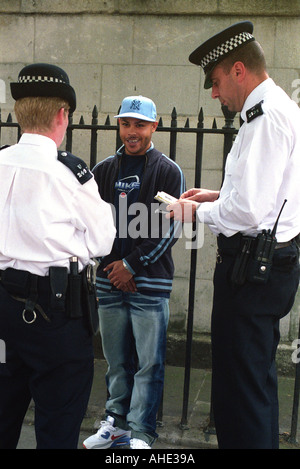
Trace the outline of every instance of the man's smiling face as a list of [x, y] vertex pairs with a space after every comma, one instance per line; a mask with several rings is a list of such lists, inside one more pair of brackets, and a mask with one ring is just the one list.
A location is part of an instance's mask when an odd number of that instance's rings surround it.
[[156, 129], [158, 124], [157, 122], [150, 122], [134, 118], [128, 117], [119, 118], [119, 129], [120, 137], [122, 141], [125, 146], [125, 150], [126, 154], [131, 155], [141, 155], [145, 154], [150, 147], [153, 131], [154, 133]]

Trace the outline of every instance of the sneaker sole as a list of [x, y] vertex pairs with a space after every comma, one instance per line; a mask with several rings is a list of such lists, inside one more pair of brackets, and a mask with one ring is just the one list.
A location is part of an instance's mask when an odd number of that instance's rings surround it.
[[90, 447], [87, 447], [84, 443], [86, 442], [83, 442], [83, 448], [86, 449], [104, 449], [113, 448], [130, 444], [130, 437], [129, 437], [125, 435], [123, 436], [118, 437], [120, 438], [115, 438], [114, 441], [107, 442], [107, 444], [97, 445], [97, 444]]

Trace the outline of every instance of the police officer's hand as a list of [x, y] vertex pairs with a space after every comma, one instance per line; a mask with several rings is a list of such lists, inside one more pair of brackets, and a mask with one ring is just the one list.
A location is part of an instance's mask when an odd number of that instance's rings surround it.
[[133, 276], [126, 268], [124, 268], [122, 260], [118, 260], [111, 263], [106, 266], [103, 270], [109, 272], [107, 277], [114, 286], [119, 289], [123, 291], [134, 292], [137, 290]]
[[173, 218], [180, 221], [185, 222], [192, 222], [196, 221], [196, 211], [200, 203], [207, 202], [214, 202], [219, 196], [219, 191], [198, 188], [194, 188], [182, 193], [180, 197], [176, 203], [168, 205], [167, 209], [170, 213], [166, 215], [166, 218]]
[[192, 188], [181, 194], [180, 199], [184, 199], [191, 200], [195, 201], [199, 203], [206, 202], [212, 202], [216, 200], [219, 196], [219, 191], [205, 189], [199, 188]]
[[199, 205], [198, 203], [192, 200], [184, 199], [180, 199], [174, 203], [167, 206], [167, 210], [171, 213], [164, 215], [168, 218], [173, 218], [178, 221], [187, 222], [194, 222], [196, 219], [196, 210]]

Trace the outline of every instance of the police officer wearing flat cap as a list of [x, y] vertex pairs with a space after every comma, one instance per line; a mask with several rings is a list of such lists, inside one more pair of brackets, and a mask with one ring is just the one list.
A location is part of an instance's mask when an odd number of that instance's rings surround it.
[[68, 114], [76, 109], [76, 95], [64, 70], [51, 64], [31, 64], [22, 69], [16, 83], [11, 83], [11, 91], [15, 102], [15, 112], [22, 134], [18, 144], [7, 147], [0, 152], [0, 175], [1, 181], [0, 204], [0, 337], [5, 343], [6, 352], [5, 363], [0, 364], [0, 448], [13, 449], [17, 446], [24, 417], [32, 398], [34, 403], [37, 449], [77, 449], [80, 427], [87, 407], [93, 376], [93, 355], [92, 338], [97, 326], [93, 315], [97, 310], [90, 274], [93, 257], [107, 255], [110, 251], [116, 234], [110, 206], [101, 199], [93, 176], [83, 161], [69, 153], [59, 151], [68, 123]]
[[243, 122], [227, 159], [224, 180], [220, 191], [203, 189], [190, 189], [182, 195], [178, 203], [169, 207], [172, 211], [170, 216], [187, 221], [197, 220], [206, 223], [217, 237], [218, 250], [214, 279], [214, 292], [212, 318], [212, 401], [219, 447], [240, 449], [279, 448], [277, 384], [275, 357], [280, 335], [279, 324], [281, 318], [288, 314], [293, 304], [299, 281], [299, 255], [296, 239], [300, 229], [300, 195], [298, 187], [300, 176], [300, 109], [267, 74], [263, 50], [253, 35], [253, 26], [251, 22], [245, 21], [233, 25], [209, 39], [190, 55], [190, 61], [202, 67], [205, 73], [205, 88], [211, 88], [212, 98], [217, 99], [231, 111], [239, 112]]

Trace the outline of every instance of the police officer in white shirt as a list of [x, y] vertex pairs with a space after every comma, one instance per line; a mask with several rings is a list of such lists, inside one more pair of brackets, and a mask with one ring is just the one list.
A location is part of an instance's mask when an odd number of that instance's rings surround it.
[[205, 73], [205, 88], [212, 88], [212, 98], [217, 99], [231, 111], [240, 112], [243, 123], [227, 158], [224, 181], [221, 190], [192, 189], [182, 194], [179, 202], [169, 207], [171, 216], [181, 220], [190, 221], [196, 220], [206, 223], [217, 236], [218, 252], [214, 280], [214, 294], [212, 318], [212, 354], [213, 370], [212, 401], [219, 448], [278, 448], [279, 442], [277, 389], [275, 355], [279, 340], [279, 320], [289, 312], [293, 304], [299, 281], [299, 260], [298, 247], [295, 239], [300, 231], [300, 195], [298, 187], [300, 178], [300, 109], [268, 75], [263, 51], [253, 36], [253, 26], [250, 21], [235, 24], [214, 36], [198, 47], [190, 56], [190, 61], [202, 67]]
[[76, 109], [76, 96], [66, 73], [61, 68], [48, 64], [33, 64], [22, 68], [17, 82], [11, 84], [12, 97], [16, 100], [15, 112], [23, 134], [17, 144], [0, 151], [0, 177], [1, 181], [0, 204], [0, 336], [6, 347], [5, 363], [0, 365], [0, 448], [16, 448], [24, 416], [32, 398], [35, 405], [35, 423], [37, 448], [50, 449], [60, 448], [71, 449], [77, 448], [80, 427], [88, 402], [93, 376], [93, 333], [97, 327], [97, 307], [92, 283], [89, 279], [93, 257], [107, 255], [110, 251], [116, 234], [110, 205], [101, 200], [93, 176], [83, 161], [67, 152], [57, 152], [63, 140], [68, 123], [68, 114]]

